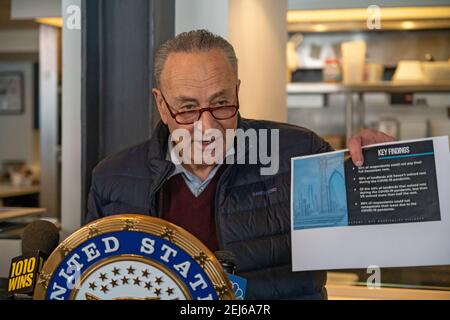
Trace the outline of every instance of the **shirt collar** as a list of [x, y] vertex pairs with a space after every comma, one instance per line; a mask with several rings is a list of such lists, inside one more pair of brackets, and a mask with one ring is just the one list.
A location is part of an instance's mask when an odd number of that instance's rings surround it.
[[[178, 174], [182, 174], [182, 176], [186, 184], [193, 194], [197, 197], [204, 191], [214, 177], [218, 170], [221, 164], [217, 164], [214, 168], [209, 174], [207, 178], [203, 181], [196, 176], [182, 165], [177, 154], [175, 152], [171, 152], [173, 149], [173, 144], [169, 137], [168, 141], [168, 145], [166, 157], [166, 160], [170, 161], [174, 164], [175, 168], [171, 175], [167, 178], [170, 178]], [[228, 157], [234, 156], [235, 153], [234, 146], [231, 146], [227, 151], [223, 161], [225, 164]]]

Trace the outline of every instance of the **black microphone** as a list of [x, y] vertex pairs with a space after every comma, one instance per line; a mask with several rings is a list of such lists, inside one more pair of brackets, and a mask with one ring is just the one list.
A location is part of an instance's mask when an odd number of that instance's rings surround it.
[[35, 286], [37, 282], [38, 276], [44, 262], [58, 245], [59, 241], [59, 232], [57, 228], [53, 223], [43, 220], [39, 220], [29, 224], [24, 230], [22, 236], [22, 255], [12, 259], [11, 266], [9, 274], [7, 291], [8, 297], [18, 300], [23, 299], [27, 300], [32, 298]]
[[217, 259], [226, 273], [232, 287], [233, 292], [235, 299], [239, 300], [243, 300], [245, 299], [247, 284], [247, 280], [235, 274], [237, 266], [236, 258], [233, 252], [224, 250], [214, 252]]
[[225, 272], [229, 273], [230, 274], [235, 274], [236, 268], [236, 259], [234, 254], [230, 251], [220, 250], [221, 251], [217, 251], [214, 253], [217, 259], [222, 266]]
[[22, 255], [27, 254], [34, 253], [38, 250], [40, 252], [48, 258], [50, 255], [59, 244], [59, 232], [56, 226], [52, 223], [48, 221], [43, 220], [39, 220], [31, 223], [27, 225], [23, 232], [22, 237]]

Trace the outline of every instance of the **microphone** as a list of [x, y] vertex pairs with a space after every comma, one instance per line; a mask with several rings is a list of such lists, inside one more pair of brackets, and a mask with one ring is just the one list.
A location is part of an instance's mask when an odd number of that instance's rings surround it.
[[225, 271], [226, 272], [230, 274], [234, 274], [236, 269], [236, 260], [235, 256], [231, 251], [219, 250], [214, 253], [217, 259], [222, 266]]
[[43, 220], [39, 220], [31, 223], [27, 225], [23, 232], [22, 237], [22, 254], [29, 254], [34, 252], [39, 251], [48, 258], [53, 251], [59, 244], [59, 232], [56, 226], [52, 223], [48, 221]]
[[231, 283], [234, 295], [237, 300], [244, 300], [245, 298], [247, 284], [247, 280], [239, 276], [235, 275], [235, 273], [237, 266], [236, 262], [236, 258], [233, 252], [224, 250], [220, 250], [215, 252], [214, 254], [226, 273]]
[[57, 246], [59, 242], [59, 232], [57, 228], [53, 223], [43, 220], [39, 220], [31, 223], [25, 227], [22, 236], [22, 255], [12, 259], [9, 275], [7, 293], [9, 297], [18, 300], [22, 299], [27, 300], [31, 300], [39, 273], [45, 261]]

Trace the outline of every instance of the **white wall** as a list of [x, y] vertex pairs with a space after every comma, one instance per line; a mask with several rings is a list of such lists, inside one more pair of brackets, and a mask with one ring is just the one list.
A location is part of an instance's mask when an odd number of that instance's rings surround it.
[[248, 118], [286, 122], [287, 118], [286, 85], [286, 58], [287, 24], [286, 18], [287, 0], [230, 0], [229, 27], [229, 39], [235, 49], [239, 62], [239, 76], [242, 82], [240, 93], [241, 114]]
[[176, 0], [175, 5], [175, 34], [196, 29], [206, 29], [225, 38], [228, 38], [228, 0]]
[[[62, 34], [62, 73], [63, 77], [62, 82], [62, 168], [61, 219], [63, 234], [67, 234], [74, 231], [80, 227], [81, 221], [81, 158], [82, 154], [81, 149], [81, 30], [70, 30], [64, 26]], [[71, 5], [77, 5], [81, 7], [81, 0], [63, 0], [63, 18], [66, 18], [65, 8]]]
[[5, 71], [19, 71], [23, 72], [24, 78], [24, 113], [15, 115], [0, 115], [0, 166], [4, 160], [24, 160], [30, 164], [33, 162], [33, 87], [34, 83], [33, 78], [33, 64], [30, 62], [16, 62], [6, 63], [0, 63], [0, 72]]

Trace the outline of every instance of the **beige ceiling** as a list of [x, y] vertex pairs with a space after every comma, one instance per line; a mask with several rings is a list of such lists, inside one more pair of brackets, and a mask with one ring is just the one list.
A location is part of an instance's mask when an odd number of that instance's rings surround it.
[[0, 30], [3, 29], [33, 29], [38, 27], [38, 24], [31, 20], [11, 20], [10, 18], [10, 14], [11, 0], [0, 0]]

